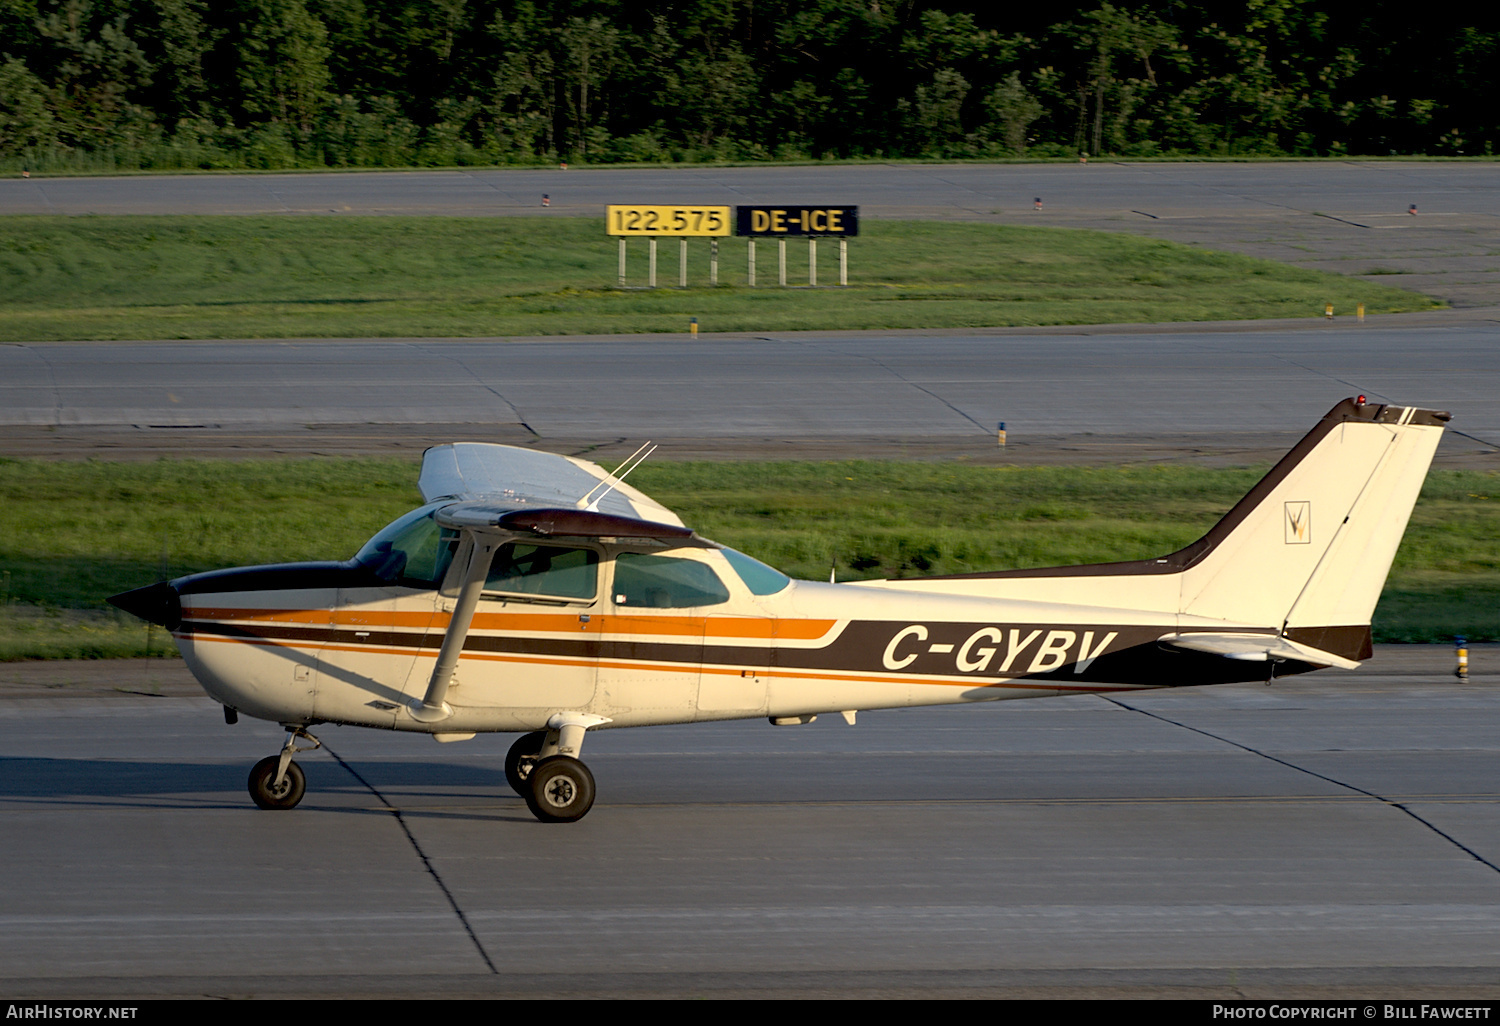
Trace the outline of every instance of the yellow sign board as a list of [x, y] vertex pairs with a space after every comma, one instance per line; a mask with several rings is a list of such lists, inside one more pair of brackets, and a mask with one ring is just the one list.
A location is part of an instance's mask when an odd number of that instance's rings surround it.
[[711, 237], [728, 236], [731, 232], [730, 207], [724, 206], [608, 205], [607, 210], [607, 234], [618, 236], [682, 236]]

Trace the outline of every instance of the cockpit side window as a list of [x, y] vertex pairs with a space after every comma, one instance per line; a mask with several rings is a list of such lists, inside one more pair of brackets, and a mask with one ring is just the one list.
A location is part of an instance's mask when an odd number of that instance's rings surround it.
[[458, 532], [439, 526], [434, 519], [435, 507], [423, 507], [400, 518], [375, 535], [355, 556], [355, 561], [368, 569], [380, 580], [393, 585], [433, 590], [439, 587], [452, 561], [459, 539]]
[[493, 558], [484, 589], [485, 593], [498, 593], [522, 597], [566, 601], [591, 601], [596, 595], [599, 555], [595, 550], [511, 543], [500, 547]]
[[694, 560], [650, 554], [622, 553], [616, 557], [613, 590], [615, 604], [620, 606], [654, 608], [682, 608], [714, 605], [729, 601], [729, 593], [720, 579], [708, 565]]

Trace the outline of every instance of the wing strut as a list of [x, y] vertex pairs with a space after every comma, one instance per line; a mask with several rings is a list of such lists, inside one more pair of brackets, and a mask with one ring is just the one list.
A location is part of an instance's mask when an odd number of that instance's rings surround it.
[[454, 610], [451, 616], [425, 696], [420, 700], [413, 699], [407, 706], [412, 718], [423, 723], [436, 723], [451, 716], [453, 711], [444, 701], [487, 577], [496, 539], [487, 540], [476, 534], [471, 534], [472, 541], [469, 562]]

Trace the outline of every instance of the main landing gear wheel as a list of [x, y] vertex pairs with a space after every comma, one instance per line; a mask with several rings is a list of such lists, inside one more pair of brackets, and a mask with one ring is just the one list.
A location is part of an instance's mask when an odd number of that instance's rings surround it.
[[531, 811], [541, 822], [572, 822], [581, 819], [591, 808], [595, 795], [595, 783], [591, 773], [582, 762], [568, 756], [554, 755], [535, 764], [525, 783], [527, 790], [523, 794]]
[[250, 772], [248, 780], [248, 792], [258, 807], [268, 810], [294, 808], [304, 796], [306, 788], [305, 774], [295, 762], [288, 763], [285, 775], [280, 785], [274, 784], [281, 756], [269, 756], [257, 762]]
[[505, 759], [505, 776], [508, 783], [516, 793], [524, 798], [528, 798], [529, 790], [526, 781], [533, 770], [538, 755], [547, 737], [547, 731], [535, 731], [522, 736], [512, 745]]

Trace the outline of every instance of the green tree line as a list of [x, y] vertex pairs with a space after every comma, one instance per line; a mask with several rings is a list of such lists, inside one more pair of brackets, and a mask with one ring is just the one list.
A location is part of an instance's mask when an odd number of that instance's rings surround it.
[[1377, 0], [1185, 0], [1043, 5], [869, 0], [238, 0], [0, 0], [0, 167], [58, 169], [463, 165], [573, 160], [593, 162], [922, 157], [962, 158], [1191, 155], [1490, 154], [1500, 132], [1500, 10]]

